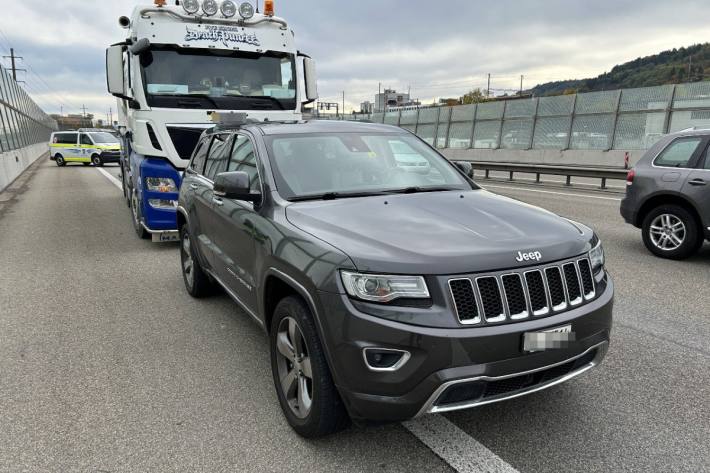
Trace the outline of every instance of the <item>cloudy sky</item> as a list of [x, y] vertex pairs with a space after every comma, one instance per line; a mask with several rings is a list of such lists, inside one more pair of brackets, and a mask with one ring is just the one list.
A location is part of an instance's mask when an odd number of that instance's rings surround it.
[[[596, 76], [618, 63], [671, 48], [710, 41], [707, 0], [538, 0], [499, 0], [495, 2], [472, 0], [425, 1], [421, 0], [276, 0], [277, 15], [287, 18], [295, 32], [300, 49], [318, 60], [320, 98], [338, 100], [344, 90], [348, 109], [367, 99], [372, 100], [379, 85], [405, 90], [411, 86], [412, 96], [428, 102], [438, 97], [458, 96], [474, 87], [485, 88], [486, 74], [492, 73], [492, 88], [502, 90], [519, 88], [520, 75], [524, 74], [526, 88], [545, 81]], [[0, 19], [0, 51], [4, 56], [11, 45], [24, 59], [19, 66], [30, 70], [19, 74], [32, 96], [47, 112], [80, 113], [82, 105], [101, 118], [115, 102], [105, 92], [104, 47], [125, 37], [116, 20], [121, 15], [129, 15], [134, 5], [150, 0], [2, 0]]]

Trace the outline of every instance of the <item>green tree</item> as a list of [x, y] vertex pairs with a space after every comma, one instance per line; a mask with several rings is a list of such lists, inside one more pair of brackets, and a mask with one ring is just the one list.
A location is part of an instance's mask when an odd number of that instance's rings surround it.
[[473, 104], [485, 102], [489, 100], [484, 93], [480, 88], [476, 88], [465, 94], [461, 99], [461, 103], [465, 105], [469, 104]]

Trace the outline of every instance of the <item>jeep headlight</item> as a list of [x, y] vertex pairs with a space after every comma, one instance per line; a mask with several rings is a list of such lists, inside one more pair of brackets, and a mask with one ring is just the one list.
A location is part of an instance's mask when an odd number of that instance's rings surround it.
[[177, 187], [173, 179], [169, 178], [147, 177], [145, 180], [147, 189], [152, 192], [167, 193], [174, 193], [178, 192]]
[[430, 297], [427, 285], [423, 277], [419, 276], [382, 275], [372, 274], [363, 274], [346, 271], [342, 271], [341, 274], [344, 286], [348, 294], [353, 297], [363, 300], [384, 303], [401, 298], [407, 298], [426, 299]]
[[603, 247], [601, 241], [596, 237], [596, 244], [593, 249], [589, 253], [589, 257], [591, 262], [593, 274], [597, 274], [603, 269], [605, 262], [605, 257]]

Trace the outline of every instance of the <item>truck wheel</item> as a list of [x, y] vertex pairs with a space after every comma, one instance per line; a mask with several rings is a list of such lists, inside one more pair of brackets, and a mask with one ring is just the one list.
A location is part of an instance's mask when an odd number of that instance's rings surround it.
[[202, 269], [190, 235], [188, 225], [184, 225], [180, 230], [181, 246], [180, 255], [181, 253], [181, 265], [183, 278], [187, 292], [194, 298], [204, 298], [212, 293], [213, 286], [208, 276]]
[[335, 386], [315, 326], [312, 315], [307, 305], [299, 297], [287, 297], [280, 301], [275, 310], [271, 325], [270, 338], [271, 363], [274, 382], [281, 407], [290, 426], [300, 435], [307, 438], [315, 438], [332, 434], [348, 426], [349, 418]]
[[57, 154], [56, 156], [55, 154], [55, 161], [57, 166], [61, 167], [66, 165], [66, 163], [62, 155], [61, 154]]
[[143, 239], [147, 239], [150, 235], [145, 229], [142, 224], [142, 213], [140, 203], [137, 196], [137, 192], [132, 188], [131, 195], [131, 206], [130, 204], [133, 225], [136, 232], [139, 238]]
[[697, 252], [703, 243], [696, 220], [687, 210], [682, 207], [674, 205], [662, 205], [650, 211], [644, 220], [642, 228], [643, 241], [649, 251], [658, 256], [663, 258], [679, 260], [688, 258]]
[[103, 167], [104, 164], [102, 159], [100, 155], [96, 154], [93, 154], [91, 158], [91, 163], [95, 166], [99, 167]]

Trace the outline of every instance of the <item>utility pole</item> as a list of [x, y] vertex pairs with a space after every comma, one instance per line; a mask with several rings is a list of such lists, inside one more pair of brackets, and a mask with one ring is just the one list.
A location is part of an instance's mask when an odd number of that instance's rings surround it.
[[378, 112], [379, 112], [383, 111], [379, 109], [378, 99], [381, 99], [382, 90], [382, 86], [381, 82], [379, 82], [378, 89], [378, 95], [376, 101], [376, 107], [378, 107]]
[[86, 118], [86, 110], [87, 110], [84, 104], [82, 107], [83, 115], [82, 113], [83, 118]]
[[488, 73], [487, 94], [486, 92], [486, 95], [488, 97], [490, 97], [490, 85], [491, 75], [492, 74]]
[[16, 66], [16, 59], [24, 59], [23, 57], [15, 55], [14, 48], [10, 48], [10, 56], [3, 56], [3, 58], [10, 58], [11, 60], [11, 67], [13, 79], [17, 82], [17, 71], [26, 72], [26, 69], [18, 69]]
[[522, 98], [523, 92], [523, 85], [524, 75], [521, 75], [520, 78], [520, 92], [519, 94]]
[[343, 91], [342, 94], [342, 112], [344, 118], [345, 112], [345, 91]]
[[110, 126], [113, 127], [113, 123], [112, 110], [112, 106], [109, 111], [109, 115], [110, 119], [109, 120]]

